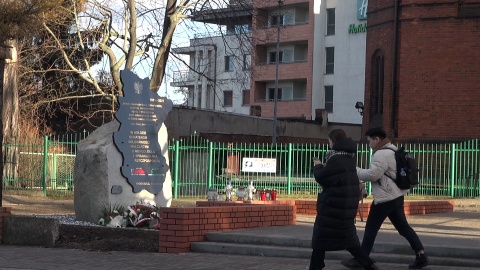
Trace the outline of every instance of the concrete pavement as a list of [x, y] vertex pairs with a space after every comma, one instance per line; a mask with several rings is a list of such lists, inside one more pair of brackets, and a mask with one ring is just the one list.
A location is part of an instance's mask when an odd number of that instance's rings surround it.
[[[424, 245], [426, 253], [430, 256], [432, 266], [427, 269], [449, 269], [446, 265], [459, 269], [463, 267], [472, 267], [480, 270], [480, 212], [458, 212], [412, 216], [408, 217], [411, 225], [416, 230]], [[209, 242], [192, 243], [192, 249], [197, 252], [205, 252], [248, 255], [260, 255], [278, 257], [288, 257], [308, 259], [311, 251], [310, 246], [314, 217], [308, 216], [298, 216], [298, 224], [294, 226], [256, 228], [252, 229], [209, 233], [206, 237]], [[386, 221], [378, 234], [371, 257], [381, 264], [397, 264], [404, 269], [414, 258], [414, 254], [406, 240], [398, 234], [390, 222]], [[327, 252], [325, 258], [338, 261], [342, 259], [352, 257], [345, 251]], [[357, 221], [357, 228], [358, 235], [362, 240], [365, 223]]]
[[[245, 256], [215, 253], [200, 253], [194, 252], [182, 254], [140, 253], [124, 252], [94, 252], [56, 248], [43, 248], [0, 245], [0, 270], [27, 269], [36, 270], [43, 269], [47, 270], [92, 269], [160, 269], [165, 270], [188, 269], [200, 270], [207, 269], [234, 269], [263, 270], [267, 269], [284, 270], [303, 270], [308, 269], [308, 242], [310, 240], [314, 218], [309, 216], [297, 216], [298, 224], [294, 226], [261, 228], [238, 231], [222, 232], [229, 242], [236, 235], [242, 238], [254, 237], [258, 239], [265, 238], [276, 239], [287, 244], [294, 242], [300, 245], [307, 245], [303, 248], [305, 256], [292, 258], [280, 257]], [[434, 264], [423, 269], [440, 270], [465, 270], [480, 269], [480, 267], [461, 267], [457, 265], [452, 265], [452, 260], [447, 264], [442, 263], [452, 256], [457, 260], [478, 260], [480, 256], [480, 212], [456, 211], [452, 213], [434, 214], [407, 217], [413, 228], [417, 231], [425, 246], [427, 254], [435, 254]], [[388, 260], [378, 260], [380, 269], [398, 270], [407, 268], [408, 263], [413, 259], [413, 255], [408, 255], [405, 259], [395, 259], [395, 252], [410, 252], [408, 244], [394, 229], [390, 223], [386, 222], [378, 235], [372, 259], [384, 253], [390, 253]], [[338, 259], [327, 252], [327, 258], [336, 258], [326, 261], [327, 269], [333, 270], [346, 269], [340, 264]], [[363, 233], [364, 222], [357, 221], [358, 232], [361, 240]], [[392, 249], [393, 244], [399, 250]]]
[[[156, 269], [163, 270], [185, 270], [189, 269], [196, 270], [229, 269], [258, 270], [272, 269], [279, 270], [306, 270], [309, 263], [309, 259], [229, 255], [195, 253], [173, 254], [149, 253], [109, 252], [96, 252], [51, 248], [7, 246], [3, 245], [0, 248], [0, 270], [62, 270], [107, 269], [144, 270]], [[397, 270], [403, 270], [408, 267], [404, 264], [378, 263], [380, 269]], [[472, 270], [476, 268], [437, 266], [430, 266], [423, 269], [438, 270]], [[338, 261], [327, 260], [325, 270], [346, 270]]]

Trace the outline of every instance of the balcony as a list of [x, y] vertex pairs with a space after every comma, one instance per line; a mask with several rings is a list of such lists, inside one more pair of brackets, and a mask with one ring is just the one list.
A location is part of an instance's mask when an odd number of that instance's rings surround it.
[[[283, 26], [280, 27], [280, 38], [281, 42], [293, 42], [301, 40], [309, 40], [313, 38], [313, 25], [306, 23], [293, 25]], [[267, 44], [272, 44], [276, 43], [277, 39], [277, 27], [267, 27], [259, 29], [253, 32], [253, 40], [255, 40], [256, 45]]]
[[[311, 106], [309, 101], [305, 99], [297, 99], [295, 100], [288, 100], [290, 101], [280, 100], [277, 104], [277, 117], [281, 119], [282, 118], [289, 118], [304, 119], [311, 114], [310, 110]], [[251, 106], [257, 109], [261, 117], [269, 118], [273, 117], [274, 111], [274, 101], [269, 102], [260, 100], [251, 105]]]
[[[289, 99], [285, 98], [280, 98], [276, 100], [279, 102], [289, 102], [302, 101], [306, 101], [306, 98], [293, 98]], [[269, 98], [267, 99], [257, 99], [256, 98], [255, 103], [274, 102], [274, 98]]]
[[194, 21], [207, 23], [212, 24], [227, 25], [233, 23], [243, 23], [248, 22], [252, 20], [252, 12], [253, 8], [252, 1], [240, 1], [230, 1], [229, 5], [223, 6], [219, 6], [215, 7], [209, 4], [202, 7], [202, 10], [196, 11], [191, 14], [191, 19]]
[[301, 40], [308, 40], [311, 38], [313, 31], [313, 18], [310, 13], [309, 2], [295, 3], [289, 1], [285, 1], [285, 5], [281, 8], [274, 6], [269, 6], [257, 8], [258, 14], [254, 19], [254, 40], [258, 41], [257, 44], [262, 44], [275, 43], [277, 35], [276, 35], [278, 26], [280, 29], [280, 35], [282, 42], [287, 42]]
[[184, 70], [180, 71], [175, 71], [173, 72], [172, 81], [170, 85], [174, 87], [182, 87], [192, 85], [194, 85], [195, 81], [195, 72], [187, 70]]
[[[305, 79], [311, 77], [311, 64], [307, 61], [297, 61], [299, 62], [281, 63], [279, 65], [278, 72], [278, 77], [283, 80], [298, 79]], [[252, 74], [255, 74], [254, 79], [256, 81], [271, 81], [275, 80], [276, 69], [276, 65], [272, 64], [262, 63], [252, 67]]]

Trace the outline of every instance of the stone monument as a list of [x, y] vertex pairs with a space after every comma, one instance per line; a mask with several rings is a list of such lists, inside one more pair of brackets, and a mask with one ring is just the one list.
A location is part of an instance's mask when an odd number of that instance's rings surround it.
[[79, 142], [74, 171], [74, 207], [77, 220], [97, 223], [102, 214], [102, 209], [111, 209], [118, 206], [128, 207], [138, 202], [148, 203], [158, 206], [170, 206], [172, 197], [172, 184], [168, 163], [168, 134], [167, 129], [163, 123], [173, 105], [172, 101], [150, 91], [148, 78], [142, 79], [129, 70], [125, 70], [120, 72], [123, 84], [124, 96], [119, 98], [120, 107], [115, 116], [115, 120], [100, 127], [83, 140]]

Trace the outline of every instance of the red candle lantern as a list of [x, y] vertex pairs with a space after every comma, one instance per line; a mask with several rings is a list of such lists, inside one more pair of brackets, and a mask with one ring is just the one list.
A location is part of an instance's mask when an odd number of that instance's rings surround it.
[[263, 189], [261, 190], [260, 191], [260, 200], [265, 201], [266, 199], [266, 193], [264, 189]]
[[277, 196], [277, 191], [274, 189], [272, 189], [270, 193], [271, 193], [271, 200], [275, 201]]

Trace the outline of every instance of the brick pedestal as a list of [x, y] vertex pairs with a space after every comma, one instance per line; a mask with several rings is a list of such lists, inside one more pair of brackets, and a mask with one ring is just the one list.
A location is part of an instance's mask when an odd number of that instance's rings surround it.
[[224, 203], [218, 202], [219, 205], [206, 207], [172, 208], [160, 208], [160, 214], [161, 218], [160, 233], [159, 252], [164, 253], [176, 253], [189, 252], [192, 241], [193, 242], [203, 241], [207, 232], [260, 227], [292, 225], [296, 223], [295, 206], [287, 204], [283, 205], [269, 204], [246, 204]]
[[[296, 223], [296, 214], [309, 215], [316, 215], [316, 200], [278, 200], [276, 201], [246, 201], [220, 202], [196, 201], [197, 207], [179, 208], [160, 208], [160, 233], [159, 252], [164, 253], [176, 253], [189, 252], [192, 241], [193, 242], [203, 241], [207, 232], [259, 227], [292, 225]], [[406, 201], [404, 205], [406, 214], [411, 215], [437, 213], [452, 212], [454, 207], [454, 201], [445, 200], [431, 201]], [[361, 210], [365, 219], [368, 215], [372, 202], [364, 202], [359, 206], [358, 219], [360, 215]]]

